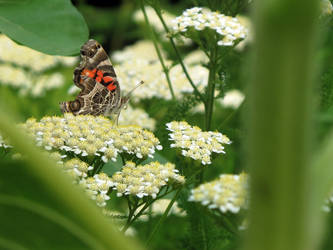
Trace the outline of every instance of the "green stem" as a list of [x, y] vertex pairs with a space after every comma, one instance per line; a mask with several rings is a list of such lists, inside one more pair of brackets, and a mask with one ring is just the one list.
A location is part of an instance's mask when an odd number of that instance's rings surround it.
[[220, 213], [221, 215], [222, 216], [218, 217], [218, 220], [224, 227], [225, 228], [231, 233], [235, 235], [239, 234], [238, 233], [238, 230], [236, 226], [235, 226], [233, 222], [231, 222], [227, 216], [222, 213]]
[[182, 189], [182, 187], [180, 187], [173, 198], [169, 203], [168, 206], [164, 212], [162, 216], [159, 220], [150, 234], [147, 241], [146, 242], [146, 246], [148, 246], [154, 236], [159, 229], [161, 225], [165, 220], [168, 214], [174, 203], [177, 199]]
[[123, 165], [127, 164], [126, 163], [126, 162], [123, 155], [121, 154], [120, 154], [122, 161]]
[[125, 225], [122, 229], [121, 232], [124, 233], [125, 233], [128, 228], [129, 228], [133, 221], [131, 220], [136, 209], [135, 207], [134, 209], [130, 209], [130, 211], [128, 217], [128, 218]]
[[[176, 54], [178, 60], [189, 82], [193, 88], [196, 95], [204, 102], [204, 97], [199, 91], [193, 82], [184, 64], [181, 56], [179, 50], [178, 50], [172, 37], [170, 36], [168, 36], [170, 42]], [[167, 34], [170, 34], [169, 29], [165, 22], [159, 9], [154, 5], [152, 5], [164, 28]]]
[[144, 16], [145, 21], [150, 30], [151, 35], [152, 33], [152, 38], [155, 49], [161, 64], [166, 77], [167, 81], [170, 91], [173, 100], [175, 100], [175, 96], [171, 82], [169, 75], [169, 70], [165, 65], [162, 55], [158, 46], [157, 37], [155, 31], [151, 26], [144, 7], [143, 0], [140, 1], [140, 6]]
[[236, 109], [232, 110], [222, 122], [219, 126], [218, 129], [218, 130], [223, 129], [226, 124], [228, 124], [228, 123], [233, 116], [239, 111], [241, 106], [242, 106], [242, 104]]
[[205, 104], [205, 130], [207, 131], [211, 129], [211, 124], [213, 112], [214, 102], [215, 85], [216, 79], [216, 75], [217, 49], [217, 45], [215, 45], [211, 50], [210, 57], [209, 70], [209, 74], [207, 92], [207, 98]]
[[[131, 211], [134, 211], [130, 214], [128, 219], [125, 225], [121, 231], [124, 233], [126, 232], [126, 231], [139, 216], [141, 216], [144, 211], [150, 206], [153, 201], [148, 201], [140, 211], [133, 217], [134, 212], [136, 211], [137, 207], [136, 207]], [[134, 217], [133, 218], [133, 219], [130, 218]]]
[[103, 163], [99, 158], [95, 164], [94, 173], [93, 175], [98, 174], [101, 170], [104, 163]]
[[[144, 211], [155, 201], [162, 198], [163, 197], [172, 192], [174, 191], [172, 190], [169, 191], [164, 193], [163, 195], [159, 196], [154, 200], [154, 199], [149, 200], [151, 201], [147, 201], [143, 208], [140, 211], [133, 217], [134, 214], [134, 213], [138, 207], [140, 207], [143, 203], [140, 204], [137, 202], [132, 209], [129, 210], [134, 212], [130, 212], [129, 217], [126, 224], [123, 228], [122, 231], [123, 233], [126, 232], [126, 231], [139, 216], [141, 216]], [[130, 207], [130, 202], [129, 204], [129, 209]], [[132, 220], [132, 216], [133, 218]]]
[[[204, 250], [208, 249], [208, 243], [207, 238], [206, 225], [205, 227], [206, 222], [204, 221], [206, 221], [204, 216], [201, 216], [200, 219], [200, 224], [199, 229], [202, 236], [201, 235], [202, 239], [202, 243], [204, 248]], [[197, 204], [195, 205], [199, 206], [201, 205]]]

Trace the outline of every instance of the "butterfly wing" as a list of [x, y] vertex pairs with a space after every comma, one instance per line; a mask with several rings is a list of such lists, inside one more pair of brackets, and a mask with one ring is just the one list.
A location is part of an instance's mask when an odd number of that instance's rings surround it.
[[74, 101], [60, 103], [61, 110], [63, 113], [70, 112], [76, 115], [82, 114], [101, 115], [108, 113], [112, 113], [114, 110], [118, 110], [121, 104], [120, 87], [113, 67], [106, 53], [100, 44], [94, 40], [91, 39], [82, 46], [80, 51], [81, 57], [80, 65], [74, 70], [73, 80], [75, 85], [82, 89]]

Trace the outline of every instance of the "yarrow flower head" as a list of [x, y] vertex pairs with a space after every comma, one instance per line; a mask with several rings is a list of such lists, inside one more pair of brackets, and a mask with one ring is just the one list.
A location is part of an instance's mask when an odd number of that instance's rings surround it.
[[228, 137], [218, 132], [207, 131], [207, 132], [202, 131], [199, 127], [193, 126], [195, 127], [190, 126], [187, 122], [183, 121], [182, 122], [174, 121], [166, 124], [168, 130], [171, 131], [169, 140], [175, 141], [170, 147], [182, 148], [182, 155], [192, 158], [196, 160], [200, 160], [203, 165], [211, 164], [211, 155], [214, 151], [214, 153], [225, 153], [223, 144], [230, 144], [231, 142]]
[[177, 175], [178, 170], [176, 170], [174, 164], [169, 163], [163, 164], [158, 163], [160, 162], [152, 162], [148, 164], [136, 166], [134, 162], [126, 162], [125, 166], [123, 167], [121, 171], [114, 173], [112, 177], [111, 177], [113, 189], [117, 190], [117, 196], [128, 195], [134, 195], [140, 198], [142, 198], [146, 196], [150, 196], [155, 199], [160, 190], [163, 186], [175, 184], [183, 184], [185, 181], [184, 177], [178, 174]]
[[71, 152], [78, 156], [94, 156], [99, 157], [105, 162], [111, 160], [116, 161], [117, 155], [123, 152], [134, 155], [139, 158], [147, 157], [152, 157], [156, 150], [162, 149], [158, 139], [152, 133], [137, 126], [122, 126], [114, 127], [112, 122], [108, 119], [102, 116], [97, 117], [89, 115], [83, 115], [75, 116], [69, 113], [61, 117], [44, 117], [38, 122], [34, 119], [27, 120], [26, 123], [20, 125], [26, 132], [34, 138], [37, 144], [47, 150], [58, 150], [64, 153]]
[[248, 204], [248, 178], [247, 174], [243, 173], [239, 175], [226, 174], [222, 174], [218, 179], [201, 185], [196, 188], [191, 190], [191, 194], [189, 198], [189, 201], [199, 202], [203, 205], [211, 209], [219, 209], [223, 213], [230, 212], [234, 213], [238, 213], [242, 209], [247, 208]]
[[174, 24], [173, 29], [175, 33], [179, 33], [184, 35], [190, 37], [188, 31], [202, 31], [206, 29], [210, 29], [214, 30], [219, 37], [217, 44], [220, 46], [233, 46], [236, 40], [243, 39], [247, 36], [247, 30], [239, 21], [236, 17], [226, 16], [217, 12], [213, 12], [207, 9], [196, 7], [183, 11], [182, 15], [173, 20]]
[[110, 197], [108, 194], [108, 192], [112, 184], [111, 179], [107, 174], [103, 173], [98, 173], [100, 174], [96, 174], [92, 177], [82, 179], [79, 183], [83, 188], [85, 188], [86, 192], [91, 198], [91, 199], [95, 200], [98, 206], [101, 207], [105, 207], [106, 205], [106, 201], [110, 199]]
[[67, 159], [67, 155], [63, 154], [62, 156], [59, 152], [53, 152], [49, 153], [48, 151], [43, 152], [58, 165], [62, 168], [63, 171], [73, 178], [74, 182], [74, 183], [78, 183], [81, 179], [86, 178], [88, 175], [88, 171], [92, 170], [93, 168], [94, 167], [90, 166], [85, 162], [77, 158], [75, 158]]

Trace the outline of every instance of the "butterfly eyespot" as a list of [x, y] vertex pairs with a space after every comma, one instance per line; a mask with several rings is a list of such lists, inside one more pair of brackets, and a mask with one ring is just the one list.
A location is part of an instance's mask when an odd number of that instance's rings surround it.
[[70, 109], [73, 111], [78, 111], [80, 109], [80, 105], [81, 106], [79, 101], [75, 100], [76, 101], [72, 101], [68, 104], [70, 105]]

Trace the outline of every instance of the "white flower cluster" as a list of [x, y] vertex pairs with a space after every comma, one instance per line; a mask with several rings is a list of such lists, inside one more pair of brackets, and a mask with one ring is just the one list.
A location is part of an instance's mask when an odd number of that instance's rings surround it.
[[84, 162], [77, 158], [73, 158], [68, 160], [63, 160], [68, 156], [56, 152], [48, 153], [46, 152], [44, 153], [59, 165], [65, 173], [69, 175], [73, 179], [73, 183], [81, 186], [92, 200], [94, 200], [99, 207], [106, 207], [106, 201], [110, 199], [110, 198], [107, 194], [111, 186], [111, 179], [104, 173], [95, 174], [93, 177], [88, 177], [88, 172], [94, 168], [85, 162]]
[[61, 166], [65, 173], [69, 174], [73, 178], [74, 182], [80, 185], [86, 192], [91, 199], [94, 200], [99, 207], [106, 207], [106, 201], [110, 199], [110, 198], [107, 194], [111, 186], [111, 180], [106, 173], [102, 173], [96, 174], [92, 177], [87, 177], [88, 171], [94, 169], [85, 162], [84, 162], [77, 158], [73, 158], [66, 161], [62, 160], [67, 157], [65, 155], [61, 155], [57, 152], [53, 152], [49, 154], [50, 158], [54, 160], [57, 164]]
[[221, 99], [220, 100], [221, 105], [225, 107], [230, 107], [228, 108], [236, 109], [241, 105], [245, 98], [245, 95], [240, 91], [236, 89], [232, 90], [230, 90], [226, 92], [224, 97]]
[[134, 155], [140, 159], [147, 156], [152, 157], [155, 152], [155, 149], [160, 150], [162, 149], [158, 139], [150, 132], [143, 129], [137, 126], [124, 126], [114, 127], [112, 122], [108, 119], [101, 116], [97, 117], [88, 115], [75, 116], [67, 112], [63, 117], [44, 117], [38, 122], [34, 119], [27, 120], [21, 127], [36, 140], [37, 145], [41, 146], [47, 150], [60, 150], [64, 152], [71, 152], [76, 155], [85, 156], [94, 156], [99, 157], [105, 162], [111, 160], [116, 161], [117, 155], [123, 152]]
[[253, 30], [252, 23], [249, 17], [241, 15], [237, 15], [236, 17], [240, 23], [240, 24], [244, 26], [247, 31], [246, 37], [235, 46], [235, 48], [237, 51], [241, 51], [249, 44], [253, 42]]
[[[113, 59], [119, 64], [116, 68], [117, 75], [123, 89], [130, 90], [139, 82], [143, 80], [145, 83], [136, 90], [131, 100], [137, 101], [141, 99], [148, 99], [154, 97], [166, 99], [171, 99], [170, 89], [160, 62], [156, 54], [152, 43], [143, 42], [139, 42], [125, 49], [123, 53], [117, 51]], [[173, 67], [171, 61], [165, 60], [166, 67], [170, 67], [169, 74], [173, 89], [177, 98], [181, 98], [184, 93], [189, 93], [193, 92], [193, 88], [188, 81], [180, 65], [178, 64]], [[200, 65], [187, 65], [188, 72], [191, 76], [194, 83], [200, 91], [206, 86], [208, 77], [208, 69]]]
[[191, 190], [191, 194], [189, 198], [189, 201], [199, 202], [203, 205], [211, 209], [219, 209], [223, 214], [229, 211], [233, 213], [238, 213], [242, 209], [247, 208], [248, 204], [248, 179], [247, 174], [243, 173], [239, 175], [226, 174], [222, 174], [217, 180], [206, 183], [201, 185], [196, 188]]
[[68, 160], [63, 163], [63, 168], [65, 172], [66, 172], [74, 178], [76, 179], [81, 178], [85, 178], [87, 177], [87, 173], [88, 171], [93, 169], [93, 167], [88, 165], [87, 163], [75, 158], [72, 159]]
[[29, 94], [34, 97], [42, 96], [46, 91], [57, 88], [63, 85], [65, 80], [63, 75], [59, 73], [45, 74], [35, 74], [18, 67], [14, 67], [8, 64], [0, 64], [0, 84], [13, 87], [19, 89], [19, 94], [23, 96]]
[[57, 88], [63, 85], [65, 81], [65, 79], [63, 75], [59, 73], [45, 73], [44, 71], [61, 64], [65, 66], [71, 66], [77, 61], [77, 57], [67, 57], [47, 55], [24, 46], [18, 45], [4, 35], [0, 34], [0, 84], [12, 87], [18, 89], [20, 95], [30, 95], [34, 97], [42, 96], [46, 91]]
[[188, 123], [184, 121], [180, 122], [176, 121], [171, 122], [166, 124], [168, 130], [171, 131], [169, 140], [175, 141], [171, 146], [172, 147], [182, 148], [182, 155], [192, 158], [196, 160], [200, 160], [203, 165], [211, 164], [211, 155], [213, 152], [218, 153], [225, 153], [223, 144], [230, 144], [231, 142], [228, 137], [218, 132], [214, 132], [210, 131], [206, 132], [202, 131], [198, 126], [191, 127]]
[[[170, 199], [160, 199], [158, 200], [152, 204], [152, 215], [160, 215], [164, 213], [168, 206], [170, 202]], [[185, 216], [186, 214], [186, 212], [179, 207], [177, 202], [175, 202], [171, 208], [170, 212], [168, 213], [173, 214], [179, 216]]]
[[155, 125], [156, 121], [152, 118], [150, 118], [148, 114], [142, 109], [138, 108], [133, 108], [129, 105], [126, 105], [128, 106], [124, 109], [123, 109], [119, 117], [119, 124], [125, 125], [129, 125], [134, 124], [146, 129], [153, 130], [155, 129]]
[[93, 169], [93, 167], [88, 165], [86, 162], [84, 162], [77, 158], [74, 158], [66, 160], [67, 156], [68, 155], [62, 155], [58, 152], [55, 152], [49, 153], [46, 151], [47, 156], [53, 160], [57, 164], [61, 166], [65, 173], [69, 174], [73, 179], [75, 183], [76, 183], [82, 179], [87, 177], [88, 175], [87, 176], [88, 171]]
[[240, 39], [244, 39], [247, 34], [247, 30], [239, 21], [236, 17], [226, 16], [217, 12], [213, 12], [207, 9], [197, 7], [193, 7], [195, 8], [188, 9], [183, 12], [181, 16], [179, 16], [173, 21], [174, 23], [173, 30], [177, 33], [185, 34], [189, 29], [194, 30], [201, 31], [207, 28], [210, 29], [215, 30], [216, 34], [220, 37], [217, 44], [221, 46], [230, 46], [234, 45], [235, 41]]
[[112, 184], [111, 179], [107, 174], [103, 173], [98, 173], [100, 174], [96, 174], [92, 177], [85, 178], [80, 181], [79, 184], [80, 185], [85, 188], [86, 191], [89, 196], [96, 202], [99, 207], [105, 207], [106, 205], [106, 201], [110, 199], [110, 197], [108, 194], [108, 192]]
[[27, 47], [17, 44], [10, 39], [6, 36], [0, 33], [0, 51], [1, 49], [0, 57], [0, 61], [13, 64], [22, 67], [26, 67], [30, 69], [35, 72], [40, 72], [53, 67], [57, 65], [57, 64], [61, 64], [66, 66], [70, 66], [74, 65], [77, 61], [77, 57], [73, 57], [55, 56], [49, 55], [39, 52]]
[[184, 177], [178, 174], [177, 175], [178, 170], [176, 170], [174, 164], [168, 163], [163, 165], [158, 162], [152, 162], [148, 164], [136, 166], [134, 162], [126, 162], [125, 166], [124, 166], [120, 172], [114, 173], [112, 177], [111, 176], [113, 189], [117, 190], [117, 196], [128, 195], [134, 195], [140, 198], [142, 198], [146, 196], [150, 196], [155, 199], [160, 190], [161, 187], [170, 184], [183, 184], [185, 181]]

